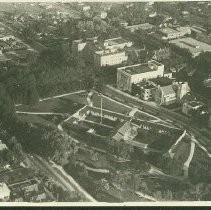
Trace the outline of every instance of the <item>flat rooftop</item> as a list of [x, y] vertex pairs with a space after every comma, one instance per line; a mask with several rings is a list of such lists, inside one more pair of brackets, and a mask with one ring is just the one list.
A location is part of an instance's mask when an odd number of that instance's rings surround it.
[[149, 23], [145, 23], [141, 24], [128, 26], [124, 27], [127, 29], [137, 28], [144, 29], [149, 29], [154, 27], [155, 26]]
[[108, 42], [108, 45], [111, 46], [121, 44], [129, 42], [121, 37], [116, 37], [118, 38], [114, 38], [105, 40], [105, 42]]
[[209, 51], [211, 52], [211, 45], [207, 44], [208, 43], [201, 42], [197, 40], [190, 37], [186, 37], [184, 38], [172, 40], [168, 43], [174, 44], [179, 47], [182, 48], [188, 49], [192, 54], [197, 53]]
[[193, 107], [203, 106], [204, 104], [202, 102], [198, 101], [191, 101], [187, 103], [189, 104], [188, 105], [192, 106]]
[[117, 68], [117, 70], [122, 70], [132, 75], [139, 74], [147, 72], [157, 71], [152, 69], [149, 66], [149, 65], [154, 64], [158, 66], [160, 66], [164, 65], [154, 60], [152, 60], [147, 63], [136, 64], [134, 65], [129, 66], [125, 66]]
[[116, 49], [114, 50], [104, 50], [96, 51], [95, 54], [103, 56], [104, 55], [112, 55], [122, 53], [126, 51], [120, 49]]
[[167, 34], [178, 33], [178, 31], [174, 29], [167, 27], [165, 28], [163, 28], [158, 31], [162, 32], [163, 34]]
[[136, 65], [121, 67], [117, 69], [120, 69], [132, 75], [139, 74], [152, 71], [155, 71], [150, 68], [149, 67], [147, 63], [143, 63], [145, 64], [136, 64]]

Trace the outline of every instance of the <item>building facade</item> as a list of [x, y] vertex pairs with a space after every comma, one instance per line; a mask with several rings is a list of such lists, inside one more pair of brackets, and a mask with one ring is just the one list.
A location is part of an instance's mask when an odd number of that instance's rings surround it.
[[87, 43], [82, 40], [74, 40], [72, 44], [72, 52], [74, 56], [76, 56], [80, 53], [82, 52], [85, 47]]
[[128, 66], [117, 68], [117, 86], [120, 90], [127, 91], [131, 92], [132, 84], [136, 84], [144, 80], [148, 80], [149, 79], [158, 77], [162, 77], [164, 73], [164, 65], [153, 60], [152, 60], [145, 64], [139, 64]]
[[167, 40], [176, 39], [184, 36], [188, 34], [191, 34], [191, 32], [190, 28], [186, 27], [179, 27], [175, 29], [167, 27], [165, 28], [163, 28], [158, 31], [163, 35], [162, 39]]
[[125, 51], [121, 50], [111, 49], [107, 50], [97, 51], [94, 53], [94, 63], [96, 67], [113, 66], [121, 64], [126, 61], [128, 60], [128, 56], [127, 56]]
[[130, 41], [126, 40], [121, 37], [117, 37], [117, 38], [108, 39], [104, 41], [104, 45], [105, 49], [122, 49], [126, 47], [130, 47], [134, 44]]

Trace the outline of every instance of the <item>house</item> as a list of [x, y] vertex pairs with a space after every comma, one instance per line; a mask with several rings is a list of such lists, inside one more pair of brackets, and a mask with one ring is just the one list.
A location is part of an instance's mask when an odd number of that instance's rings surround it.
[[153, 55], [152, 59], [159, 61], [163, 60], [164, 59], [168, 59], [170, 56], [170, 52], [169, 48], [165, 48], [161, 49], [162, 48], [159, 49], [154, 51], [154, 55]]
[[204, 104], [202, 102], [194, 100], [195, 101], [189, 101], [184, 103], [182, 107], [182, 111], [185, 115], [190, 116], [191, 116], [193, 112], [198, 110], [203, 107]]
[[168, 70], [170, 69], [165, 69], [164, 71], [164, 75], [162, 76], [172, 79], [173, 75], [172, 71]]
[[117, 68], [117, 85], [118, 89], [131, 92], [132, 84], [136, 84], [144, 80], [148, 80], [149, 79], [158, 77], [162, 77], [164, 73], [164, 65], [156, 61], [152, 60], [150, 61], [148, 61], [148, 63], [139, 64], [128, 66], [121, 67]]
[[124, 27], [128, 26], [128, 22], [127, 22], [124, 20], [120, 20], [120, 25]]
[[152, 82], [148, 81], [144, 81], [136, 84], [133, 84], [132, 89], [132, 94], [135, 95], [139, 95], [139, 97], [143, 100], [148, 101], [146, 100], [154, 99], [155, 89], [156, 91], [156, 85]]
[[101, 19], [105, 19], [107, 16], [107, 12], [105, 11], [101, 11], [100, 14]]
[[187, 82], [176, 82], [178, 83], [174, 83], [174, 85], [173, 85], [176, 91], [177, 95], [177, 99], [180, 103], [181, 101], [187, 93], [189, 93], [191, 90]]
[[97, 67], [109, 66], [113, 66], [121, 64], [126, 61], [128, 60], [128, 56], [127, 56], [125, 51], [124, 50], [114, 49], [108, 49], [106, 50], [96, 51], [94, 54], [94, 65]]
[[0, 151], [7, 149], [7, 148], [6, 144], [2, 143], [1, 139], [0, 142]]
[[10, 197], [10, 190], [6, 184], [4, 183], [0, 183], [0, 201], [8, 201]]
[[155, 101], [157, 104], [167, 106], [176, 102], [177, 98], [176, 97], [176, 93], [173, 88], [172, 85], [167, 85], [169, 86], [162, 86], [164, 87], [158, 86], [157, 87], [157, 88], [155, 92]]

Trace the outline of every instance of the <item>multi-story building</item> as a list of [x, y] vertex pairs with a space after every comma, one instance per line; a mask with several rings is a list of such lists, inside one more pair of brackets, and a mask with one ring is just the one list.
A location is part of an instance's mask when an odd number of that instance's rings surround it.
[[104, 41], [104, 47], [107, 49], [122, 49], [126, 47], [130, 47], [134, 44], [130, 41], [128, 41], [122, 38], [123, 37], [118, 37], [116, 38], [108, 39]]
[[108, 49], [106, 50], [96, 51], [94, 54], [94, 63], [96, 67], [98, 67], [113, 66], [121, 64], [126, 61], [128, 60], [128, 56], [127, 56], [125, 51], [124, 50], [112, 49]]
[[207, 44], [208, 43], [201, 42], [197, 40], [190, 37], [186, 37], [182, 38], [173, 40], [172, 39], [169, 43], [176, 46], [180, 48], [186, 49], [191, 53], [192, 57], [196, 57], [197, 56], [201, 53], [204, 52], [211, 52], [211, 45]]
[[191, 32], [190, 28], [186, 27], [179, 27], [175, 29], [167, 27], [163, 28], [158, 31], [163, 35], [162, 39], [167, 40], [169, 40], [179, 38], [185, 36], [183, 35], [191, 34]]
[[129, 30], [130, 32], [134, 32], [138, 30], [150, 30], [154, 28], [155, 26], [151, 24], [147, 23], [142, 24], [128, 26], [125, 26], [125, 29]]
[[187, 101], [189, 102], [185, 102], [182, 107], [182, 111], [185, 115], [190, 116], [191, 116], [194, 111], [196, 111], [201, 108], [204, 104], [202, 102], [198, 101]]
[[158, 86], [155, 92], [155, 101], [157, 104], [167, 106], [176, 102], [177, 98], [176, 97], [176, 93], [173, 88], [172, 85], [167, 85], [169, 86], [162, 86], [164, 87]]
[[139, 64], [117, 68], [117, 87], [122, 90], [131, 92], [132, 84], [136, 84], [144, 80], [148, 80], [149, 79], [158, 77], [162, 77], [164, 73], [164, 65], [156, 61], [153, 60], [149, 61], [147, 62], [149, 63]]

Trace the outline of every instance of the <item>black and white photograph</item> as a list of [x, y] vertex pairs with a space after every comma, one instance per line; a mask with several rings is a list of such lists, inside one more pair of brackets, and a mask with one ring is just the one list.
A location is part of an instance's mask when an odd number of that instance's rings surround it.
[[20, 204], [29, 205], [91, 205], [151, 205], [173, 203], [180, 205], [187, 202], [197, 205], [204, 203], [211, 206], [211, 1], [107, 1], [57, 1], [42, 1], [14, 2], [0, 2], [0, 206], [7, 205], [15, 206]]

